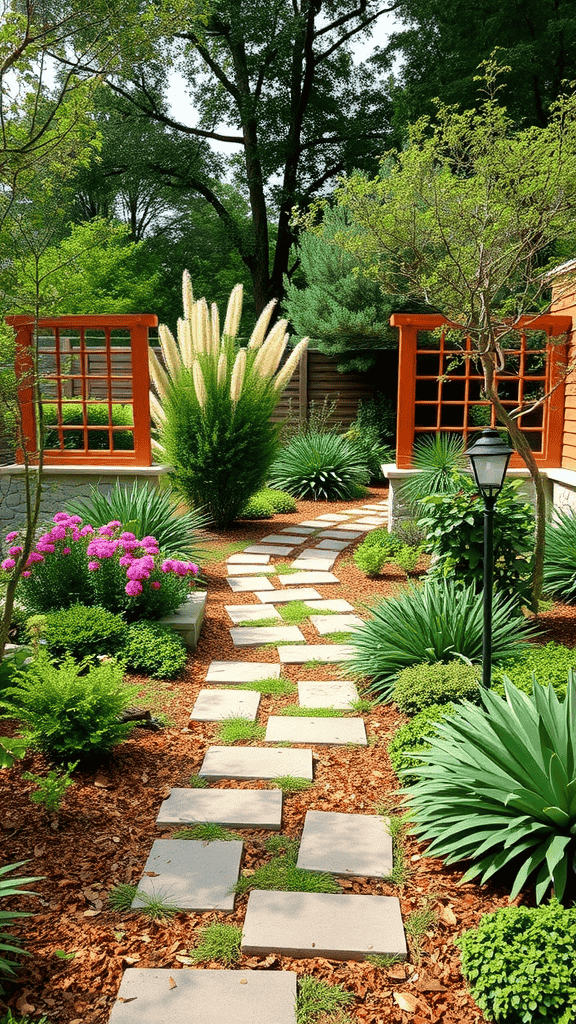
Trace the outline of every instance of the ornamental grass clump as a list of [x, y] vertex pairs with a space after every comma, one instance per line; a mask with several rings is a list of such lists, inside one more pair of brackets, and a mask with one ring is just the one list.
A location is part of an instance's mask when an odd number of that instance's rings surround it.
[[333, 433], [310, 433], [293, 438], [273, 463], [270, 472], [271, 485], [302, 499], [333, 501], [350, 499], [362, 495], [364, 485], [368, 483], [370, 475], [364, 456], [353, 443], [343, 436]]
[[211, 519], [218, 525], [226, 525], [237, 519], [250, 497], [262, 487], [278, 449], [279, 428], [270, 418], [308, 343], [306, 338], [298, 344], [282, 368], [278, 370], [288, 342], [287, 320], [280, 320], [268, 331], [276, 300], [269, 303], [260, 316], [246, 348], [240, 348], [237, 341], [242, 305], [242, 286], [237, 284], [230, 297], [222, 335], [217, 307], [213, 304], [209, 312], [205, 299], [194, 300], [189, 274], [185, 271], [183, 282], [184, 318], [178, 321], [177, 340], [163, 324], [159, 329], [164, 367], [150, 348], [150, 372], [157, 394], [151, 394], [151, 414], [159, 432], [155, 445], [164, 460], [173, 467], [172, 480], [179, 493], [194, 507], [205, 507]]
[[[185, 599], [199, 572], [198, 565], [176, 558], [165, 558], [160, 551], [155, 537], [147, 536], [139, 540], [116, 519], [95, 530], [91, 524], [82, 525], [81, 517], [61, 512], [54, 516], [54, 526], [40, 537], [28, 558], [19, 585], [18, 596], [28, 611], [40, 613], [77, 604], [98, 605], [110, 612], [123, 613], [127, 620], [161, 617], [176, 609]], [[5, 572], [12, 572], [22, 548], [16, 531], [6, 537], [10, 554], [0, 565]]]
[[547, 524], [544, 563], [543, 586], [544, 592], [554, 596], [568, 603], [576, 603], [576, 516], [574, 512], [555, 508], [553, 521]]
[[576, 897], [576, 725], [575, 721], [576, 677], [572, 673], [564, 702], [559, 700], [552, 686], [535, 685], [530, 697], [506, 680], [504, 699], [490, 690], [481, 689], [482, 708], [467, 702], [459, 706], [456, 715], [437, 725], [428, 750], [421, 752], [416, 767], [421, 778], [406, 792], [417, 836], [430, 843], [428, 853], [444, 858], [447, 864], [462, 861], [472, 862], [463, 879], [478, 878], [481, 884], [499, 872], [502, 884], [511, 884], [511, 900], [527, 886], [534, 886], [537, 904], [542, 901], [552, 887], [559, 901], [569, 907]]

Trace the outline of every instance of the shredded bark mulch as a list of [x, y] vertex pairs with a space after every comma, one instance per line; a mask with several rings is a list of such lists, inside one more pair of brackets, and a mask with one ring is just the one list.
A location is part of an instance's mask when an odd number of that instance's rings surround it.
[[[227, 584], [225, 559], [233, 542], [251, 543], [281, 528], [351, 504], [299, 502], [298, 513], [243, 524], [232, 530], [207, 535], [205, 573], [208, 589], [207, 613], [197, 651], [190, 657], [184, 676], [173, 683], [158, 685], [153, 713], [166, 711], [172, 724], [156, 733], [137, 726], [108, 762], [91, 771], [76, 772], [59, 816], [51, 816], [28, 799], [34, 785], [21, 779], [24, 771], [45, 775], [49, 766], [41, 755], [33, 754], [0, 775], [0, 833], [3, 863], [29, 861], [19, 872], [43, 877], [33, 888], [39, 895], [12, 900], [9, 906], [34, 914], [11, 929], [25, 938], [29, 953], [15, 979], [6, 983], [0, 1009], [47, 1019], [52, 1024], [106, 1024], [126, 967], [185, 969], [221, 968], [216, 961], [193, 967], [185, 962], [202, 926], [215, 920], [242, 925], [248, 897], [237, 898], [235, 913], [178, 913], [172, 920], [153, 922], [141, 914], [116, 914], [107, 907], [107, 893], [118, 883], [137, 883], [154, 838], [169, 837], [173, 830], [154, 826], [159, 806], [172, 787], [186, 787], [190, 776], [197, 773], [217, 728], [214, 723], [195, 723], [188, 732], [189, 714], [212, 660], [278, 661], [275, 649], [233, 648], [224, 604], [254, 603], [252, 593], [233, 594]], [[486, 1019], [472, 1001], [460, 971], [460, 957], [453, 940], [465, 929], [475, 926], [483, 914], [508, 904], [508, 891], [492, 885], [460, 884], [464, 868], [446, 867], [408, 834], [404, 841], [407, 876], [403, 885], [367, 879], [339, 880], [343, 892], [399, 896], [405, 921], [413, 911], [434, 911], [434, 921], [419, 941], [410, 940], [409, 962], [379, 969], [368, 963], [292, 959], [284, 956], [242, 957], [237, 966], [242, 969], [295, 971], [338, 983], [355, 996], [350, 1016], [363, 1024], [430, 1024], [479, 1024]], [[381, 706], [365, 718], [370, 744], [367, 748], [315, 747], [315, 784], [309, 791], [284, 797], [283, 834], [299, 838], [307, 809], [364, 813], [384, 808], [392, 812], [400, 806], [399, 784], [387, 757], [387, 742], [404, 719], [393, 706]], [[406, 583], [405, 573], [387, 568], [387, 574], [371, 581], [354, 567], [348, 547], [334, 565], [341, 583], [318, 588], [323, 597], [343, 597], [358, 606], [398, 592]], [[540, 618], [544, 637], [574, 646], [576, 609], [560, 606]], [[252, 869], [267, 858], [263, 848], [268, 832], [246, 831], [242, 869]], [[335, 678], [334, 665], [311, 668], [286, 666], [282, 674], [290, 680]], [[259, 722], [295, 699], [262, 697]], [[217, 787], [268, 788], [266, 783], [221, 782]], [[325, 642], [307, 622], [301, 628], [308, 642]], [[385, 498], [384, 488], [371, 488], [371, 500]], [[517, 902], [533, 904], [533, 894], [527, 890]], [[11, 723], [4, 723], [1, 731], [9, 734]]]

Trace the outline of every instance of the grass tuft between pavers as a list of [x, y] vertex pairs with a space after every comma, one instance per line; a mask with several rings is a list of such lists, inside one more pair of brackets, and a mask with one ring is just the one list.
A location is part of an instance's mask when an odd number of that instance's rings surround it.
[[296, 692], [298, 687], [289, 680], [282, 678], [271, 677], [268, 679], [263, 679], [235, 686], [235, 690], [245, 690], [258, 692], [264, 696], [283, 696], [292, 694]]
[[216, 736], [218, 742], [224, 745], [232, 744], [241, 740], [264, 740], [267, 728], [243, 717], [232, 717], [222, 721], [217, 729]]
[[211, 822], [201, 822], [189, 827], [180, 829], [172, 835], [171, 839], [192, 840], [207, 842], [220, 841], [242, 841], [242, 836], [227, 829], [219, 824]]
[[319, 717], [328, 718], [345, 717], [346, 711], [339, 709], [324, 707], [314, 708], [302, 707], [299, 705], [290, 704], [278, 709], [277, 714], [282, 716], [295, 717]]
[[235, 925], [213, 922], [199, 930], [199, 940], [198, 945], [189, 951], [189, 956], [195, 964], [207, 961], [218, 961], [227, 966], [231, 966], [240, 958], [241, 952], [242, 929]]
[[325, 893], [341, 893], [341, 888], [330, 873], [306, 871], [296, 866], [297, 850], [289, 849], [286, 853], [272, 858], [269, 862], [256, 869], [249, 877], [242, 876], [229, 891], [242, 895], [252, 890], [262, 890]]

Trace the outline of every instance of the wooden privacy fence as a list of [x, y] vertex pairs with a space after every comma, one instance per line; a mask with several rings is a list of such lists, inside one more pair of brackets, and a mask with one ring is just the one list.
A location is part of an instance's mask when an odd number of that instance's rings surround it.
[[[331, 423], [340, 423], [345, 427], [349, 426], [356, 417], [359, 401], [371, 399], [376, 391], [386, 390], [391, 367], [386, 369], [381, 365], [372, 373], [338, 373], [335, 359], [316, 350], [307, 349], [297, 369], [287, 387], [273, 416], [275, 423], [284, 420], [289, 416], [293, 419], [305, 420], [312, 408], [318, 412], [324, 401], [336, 404], [330, 419]], [[395, 379], [396, 352], [383, 351], [376, 353], [379, 362], [393, 363], [392, 379]]]

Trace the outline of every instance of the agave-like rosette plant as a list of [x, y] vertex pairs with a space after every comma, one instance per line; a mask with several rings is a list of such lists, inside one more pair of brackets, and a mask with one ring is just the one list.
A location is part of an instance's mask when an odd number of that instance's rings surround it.
[[547, 525], [543, 584], [545, 592], [555, 595], [568, 603], [576, 603], [576, 516], [572, 510], [568, 511], [556, 508], [554, 512], [553, 521]]
[[310, 433], [304, 436], [293, 438], [273, 463], [270, 473], [270, 481], [273, 487], [286, 491], [296, 497], [318, 500], [344, 500], [356, 496], [359, 488], [368, 482], [369, 474], [366, 463], [358, 449], [346, 437], [332, 433]]
[[576, 801], [575, 744], [576, 676], [571, 672], [565, 700], [560, 701], [551, 684], [543, 687], [534, 680], [532, 696], [526, 695], [506, 679], [504, 699], [490, 690], [482, 691], [483, 708], [464, 702], [456, 715], [439, 724], [427, 750], [419, 754], [418, 782], [405, 791], [415, 820], [415, 831], [421, 839], [431, 841], [427, 852], [445, 858], [447, 864], [469, 859], [473, 862], [463, 879], [479, 878], [482, 884], [502, 869], [514, 873], [511, 900], [527, 885], [534, 883], [537, 902], [541, 902], [551, 885], [557, 898], [567, 904], [576, 897]]

